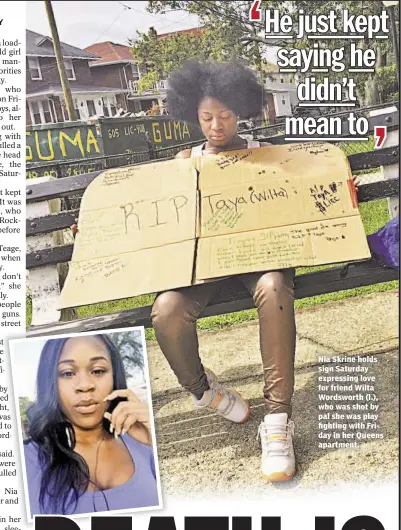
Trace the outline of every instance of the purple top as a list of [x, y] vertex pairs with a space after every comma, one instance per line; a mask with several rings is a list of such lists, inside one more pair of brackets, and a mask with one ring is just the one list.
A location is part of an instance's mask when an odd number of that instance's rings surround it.
[[[100, 491], [84, 493], [79, 499], [74, 511], [74, 503], [64, 515], [81, 514], [148, 507], [158, 507], [160, 503], [158, 497], [155, 467], [153, 452], [150, 446], [139, 443], [128, 435], [121, 436], [135, 464], [135, 474], [126, 482], [113, 488]], [[50, 512], [40, 510], [39, 498], [42, 470], [39, 463], [37, 443], [31, 442], [24, 445], [25, 459], [31, 516]]]

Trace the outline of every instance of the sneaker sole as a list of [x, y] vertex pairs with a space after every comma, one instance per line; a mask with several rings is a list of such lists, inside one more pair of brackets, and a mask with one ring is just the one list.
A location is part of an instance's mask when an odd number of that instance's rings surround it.
[[262, 473], [263, 478], [268, 481], [271, 482], [282, 482], [291, 480], [294, 476], [295, 474], [295, 470], [293, 473], [289, 475], [283, 472], [279, 472], [270, 474], [271, 475], [266, 475]]
[[241, 421], [237, 423], [242, 424], [246, 422], [249, 418], [251, 414], [251, 407], [249, 402], [247, 402], [248, 406], [248, 410], [246, 415], [245, 418]]

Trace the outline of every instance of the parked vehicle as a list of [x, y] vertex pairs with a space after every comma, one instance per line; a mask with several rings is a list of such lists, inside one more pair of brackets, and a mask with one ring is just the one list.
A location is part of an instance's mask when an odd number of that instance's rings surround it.
[[326, 108], [324, 107], [308, 107], [300, 106], [299, 104], [294, 107], [293, 112], [293, 116], [297, 118], [300, 117], [318, 117], [322, 115], [323, 114], [322, 109]]
[[237, 123], [239, 132], [250, 130], [254, 128], [255, 127], [253, 121], [251, 120], [239, 120]]

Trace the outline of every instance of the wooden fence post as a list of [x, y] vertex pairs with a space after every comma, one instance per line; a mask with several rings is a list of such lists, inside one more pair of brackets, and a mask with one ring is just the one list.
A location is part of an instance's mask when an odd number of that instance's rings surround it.
[[[52, 265], [41, 266], [30, 270], [27, 280], [28, 287], [30, 291], [32, 300], [32, 320], [31, 325], [33, 326], [51, 323], [61, 320], [70, 320], [73, 316], [73, 310], [61, 311], [57, 309], [60, 295], [60, 267], [56, 264]], [[63, 244], [63, 237], [62, 233], [51, 233], [32, 236], [27, 238], [27, 252], [33, 252], [56, 246]], [[27, 204], [26, 211], [27, 220], [34, 218], [42, 217], [50, 214], [60, 212], [60, 199], [53, 199], [55, 200], [36, 202]], [[58, 180], [54, 177], [38, 177], [31, 185], [31, 187], [42, 182], [53, 180]]]

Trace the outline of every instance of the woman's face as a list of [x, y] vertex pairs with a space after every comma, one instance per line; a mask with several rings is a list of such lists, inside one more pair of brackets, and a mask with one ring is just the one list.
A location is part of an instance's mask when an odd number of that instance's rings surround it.
[[61, 353], [57, 369], [57, 382], [60, 404], [64, 413], [74, 426], [86, 430], [99, 426], [103, 420], [103, 416], [109, 406], [109, 402], [103, 402], [104, 398], [113, 391], [113, 373], [110, 355], [104, 343], [94, 337], [71, 338], [65, 344]]
[[234, 112], [217, 99], [211, 98], [205, 98], [200, 102], [198, 109], [198, 116], [201, 128], [208, 141], [209, 144], [217, 147], [229, 144], [237, 133], [237, 118]]

